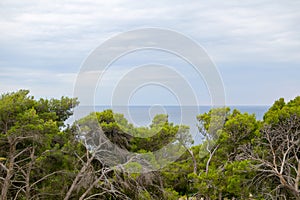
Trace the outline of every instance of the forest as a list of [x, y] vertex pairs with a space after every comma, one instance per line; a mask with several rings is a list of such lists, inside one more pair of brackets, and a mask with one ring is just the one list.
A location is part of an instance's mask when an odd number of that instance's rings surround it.
[[[300, 96], [287, 102], [282, 98], [276, 100], [260, 121], [254, 115], [223, 107], [212, 109], [208, 112], [197, 116], [199, 134], [203, 139], [203, 143], [195, 145], [189, 132], [189, 127], [184, 125], [176, 125], [169, 121], [167, 115], [156, 115], [149, 127], [135, 127], [121, 114], [108, 110], [100, 112], [94, 112], [72, 124], [67, 124], [66, 120], [73, 116], [73, 109], [80, 104], [77, 98], [62, 97], [58, 99], [35, 99], [28, 90], [20, 90], [15, 92], [5, 93], [0, 96], [0, 195], [2, 200], [11, 199], [62, 199], [66, 200], [71, 199], [150, 199], [201, 199], [205, 200], [226, 199], [300, 199]], [[166, 159], [177, 155], [178, 151], [182, 153], [172, 162]]]

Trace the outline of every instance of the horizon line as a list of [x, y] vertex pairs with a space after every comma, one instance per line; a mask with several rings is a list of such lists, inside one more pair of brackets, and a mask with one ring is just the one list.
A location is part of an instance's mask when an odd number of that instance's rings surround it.
[[241, 106], [259, 106], [263, 107], [263, 106], [267, 107], [267, 106], [271, 107], [273, 105], [261, 104], [237, 104], [219, 105], [206, 105], [208, 104], [200, 105], [176, 105], [172, 104], [168, 105], [151, 105], [147, 104], [133, 105], [115, 105], [103, 104], [100, 104], [96, 105], [78, 105], [81, 106], [95, 106], [112, 107], [110, 106], [119, 107], [128, 107], [126, 106], [133, 107], [140, 107], [159, 106], [166, 107], [164, 106], [180, 107], [180, 106], [187, 107], [199, 106], [214, 107], [224, 107]]

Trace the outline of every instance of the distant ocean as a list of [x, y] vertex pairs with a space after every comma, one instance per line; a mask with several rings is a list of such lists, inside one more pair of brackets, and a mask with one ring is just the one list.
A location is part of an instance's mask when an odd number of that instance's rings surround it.
[[[69, 120], [68, 123], [72, 123], [75, 119], [79, 119], [87, 115], [91, 112], [98, 111], [100, 112], [107, 109], [112, 109], [115, 113], [119, 113], [123, 114], [128, 121], [136, 126], [149, 126], [153, 118], [156, 114], [167, 114], [169, 121], [175, 124], [182, 124], [186, 125], [190, 127], [190, 131], [196, 144], [200, 142], [201, 138], [198, 132], [197, 127], [197, 123], [196, 116], [204, 113], [209, 111], [213, 107], [209, 106], [154, 106], [117, 106], [113, 107], [107, 106], [94, 106], [96, 107], [88, 106], [80, 106], [75, 109], [74, 118]], [[264, 113], [268, 110], [270, 106], [228, 106], [231, 110], [236, 109], [242, 112], [242, 113], [246, 112], [250, 114], [254, 114], [258, 120], [262, 120]]]

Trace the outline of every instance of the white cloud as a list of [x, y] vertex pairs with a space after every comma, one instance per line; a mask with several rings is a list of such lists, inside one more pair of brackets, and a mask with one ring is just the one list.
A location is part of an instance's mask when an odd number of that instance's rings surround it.
[[[207, 49], [208, 53], [226, 73], [235, 67], [260, 66], [264, 63], [264, 68], [277, 68], [279, 74], [284, 74], [287, 67], [291, 65], [296, 66], [300, 64], [300, 28], [299, 24], [300, 18], [300, 2], [289, 0], [284, 2], [265, 0], [242, 1], [232, 0], [221, 2], [216, 0], [208, 1], [157, 1], [149, 0], [141, 1], [119, 0], [102, 1], [84, 0], [72, 0], [58, 1], [46, 0], [42, 1], [32, 0], [25, 1], [17, 0], [1, 0], [0, 5], [0, 51], [1, 55], [0, 60], [0, 81], [4, 80], [14, 88], [25, 86], [31, 88], [43, 83], [50, 85], [65, 85], [58, 90], [71, 92], [76, 73], [82, 61], [90, 51], [107, 39], [120, 32], [142, 27], [159, 27], [173, 29], [189, 36]], [[290, 82], [286, 81], [282, 85], [282, 90], [288, 87]], [[243, 94], [243, 88], [239, 87], [234, 92]], [[36, 93], [46, 94], [40, 86]], [[4, 86], [1, 92], [7, 90], [11, 86]], [[268, 81], [277, 82], [269, 76]], [[51, 94], [55, 93], [54, 90], [49, 89]], [[258, 73], [265, 73], [262, 68]], [[236, 76], [243, 76], [240, 71]], [[252, 100], [244, 99], [243, 101], [249, 102]], [[7, 66], [12, 66], [8, 71]], [[270, 96], [276, 96], [274, 92]], [[229, 85], [233, 83], [228, 80]]]
[[0, 83], [1, 87], [0, 88], [0, 93], [11, 92], [21, 89], [29, 89], [34, 96], [41, 97], [46, 97], [50, 98], [54, 97], [58, 98], [65, 95], [69, 96], [73, 96], [72, 90], [74, 83], [75, 79], [77, 75], [76, 73], [56, 73], [51, 71], [35, 70], [37, 69], [32, 70], [21, 68], [1, 68], [0, 77], [1, 82]]

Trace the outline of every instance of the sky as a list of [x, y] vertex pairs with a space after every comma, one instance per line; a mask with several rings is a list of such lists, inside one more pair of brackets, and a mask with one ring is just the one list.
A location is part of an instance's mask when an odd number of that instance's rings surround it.
[[[74, 96], [74, 86], [83, 64], [91, 52], [104, 42], [124, 32], [137, 29], [154, 27], [171, 30], [180, 33], [193, 40], [203, 48], [216, 67], [223, 82], [227, 105], [271, 105], [276, 99], [283, 97], [288, 101], [300, 94], [300, 1], [255, 0], [247, 1], [230, 0], [222, 1], [193, 1], [167, 0], [163, 1], [143, 0], [139, 1], [125, 0], [94, 1], [90, 0], [25, 0], [0, 0], [0, 93], [12, 92], [21, 89], [29, 89], [34, 97], [57, 98], [64, 96]], [[163, 70], [151, 70], [143, 76], [152, 77], [157, 82], [167, 79], [176, 83], [174, 87], [180, 90], [185, 90], [179, 79], [183, 79], [189, 83], [199, 103], [204, 105], [211, 104], [211, 95], [204, 77], [195, 76], [189, 65], [176, 56], [166, 52], [154, 50], [141, 50], [124, 56], [112, 64], [103, 75], [101, 80], [95, 80], [97, 85], [94, 96], [96, 104], [110, 104], [113, 95], [114, 87], [122, 82], [122, 87], [126, 87], [140, 77], [133, 74], [130, 78], [126, 79], [126, 74], [136, 67], [155, 63], [167, 66], [177, 71], [177, 79]], [[138, 85], [128, 100], [129, 104], [176, 104], [176, 97], [169, 88], [153, 85]]]

